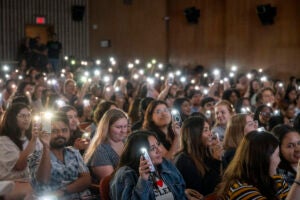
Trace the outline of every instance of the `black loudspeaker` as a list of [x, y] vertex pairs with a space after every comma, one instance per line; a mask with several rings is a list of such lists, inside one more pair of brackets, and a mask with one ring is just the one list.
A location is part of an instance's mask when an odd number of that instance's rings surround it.
[[258, 5], [256, 8], [257, 14], [263, 26], [264, 25], [270, 25], [274, 24], [274, 19], [277, 13], [277, 8], [270, 5], [271, 4], [266, 4], [264, 5]]
[[73, 5], [72, 8], [72, 20], [77, 21], [82, 21], [84, 16], [85, 8], [85, 6]]
[[188, 22], [188, 23], [193, 24], [197, 24], [199, 20], [200, 14], [200, 10], [195, 7], [188, 7], [190, 8], [186, 8], [184, 11], [184, 14]]

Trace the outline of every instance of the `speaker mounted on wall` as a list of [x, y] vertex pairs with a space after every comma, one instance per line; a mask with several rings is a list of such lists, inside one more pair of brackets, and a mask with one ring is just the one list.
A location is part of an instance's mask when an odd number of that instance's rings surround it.
[[266, 4], [262, 5], [258, 5], [256, 8], [257, 14], [263, 26], [264, 25], [270, 25], [274, 24], [274, 19], [277, 14], [277, 8], [272, 6], [270, 5], [272, 4]]
[[193, 24], [198, 24], [200, 15], [200, 10], [195, 7], [189, 7], [184, 10], [184, 14], [188, 22], [188, 23]]
[[85, 8], [85, 6], [77, 5], [73, 5], [71, 10], [72, 12], [72, 20], [77, 21], [82, 21], [84, 16]]

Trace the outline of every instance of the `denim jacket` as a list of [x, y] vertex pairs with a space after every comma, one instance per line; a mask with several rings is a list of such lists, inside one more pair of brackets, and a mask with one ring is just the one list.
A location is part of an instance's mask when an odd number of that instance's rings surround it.
[[[115, 174], [115, 175], [110, 182], [110, 196], [112, 200], [121, 200], [119, 199], [126, 200], [128, 199], [133, 200], [155, 200], [153, 189], [153, 182], [150, 180], [145, 180], [140, 177], [133, 169], [127, 166], [122, 166]], [[171, 162], [164, 159], [162, 163], [162, 166], [160, 174], [163, 180], [173, 194], [175, 200], [185, 200], [187, 199], [184, 192], [185, 190], [185, 183], [182, 176], [175, 166]]]

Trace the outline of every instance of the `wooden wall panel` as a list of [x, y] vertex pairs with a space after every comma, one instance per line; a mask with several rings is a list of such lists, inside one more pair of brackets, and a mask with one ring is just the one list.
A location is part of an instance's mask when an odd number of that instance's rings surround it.
[[[165, 0], [133, 0], [131, 5], [124, 4], [122, 0], [90, 0], [90, 14], [91, 12], [90, 22], [91, 26], [90, 31], [90, 35], [91, 57], [100, 57], [104, 58], [112, 55], [116, 56], [120, 60], [134, 59], [136, 57], [147, 59], [151, 59], [153, 57], [157, 57], [159, 60], [166, 61], [166, 22], [163, 20], [166, 12], [166, 5]], [[111, 40], [111, 47], [105, 48], [100, 47], [100, 40]]]

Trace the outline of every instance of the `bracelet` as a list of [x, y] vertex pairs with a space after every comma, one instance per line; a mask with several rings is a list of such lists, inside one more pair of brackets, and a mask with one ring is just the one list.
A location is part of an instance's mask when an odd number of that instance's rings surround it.
[[298, 185], [300, 185], [300, 181], [294, 180], [294, 184], [295, 183]]

